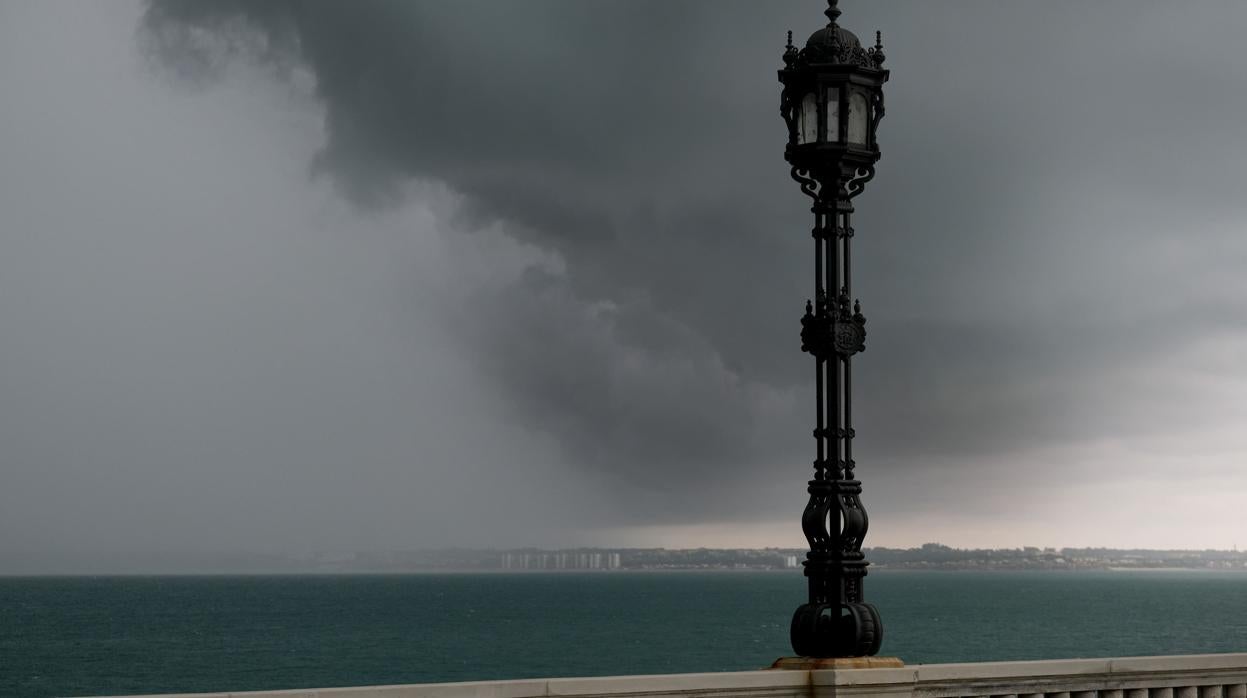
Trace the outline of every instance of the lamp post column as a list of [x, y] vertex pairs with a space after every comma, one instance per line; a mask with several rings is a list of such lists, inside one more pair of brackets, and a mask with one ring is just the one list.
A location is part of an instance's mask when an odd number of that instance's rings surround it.
[[802, 518], [802, 528], [810, 547], [804, 565], [809, 589], [808, 602], [799, 607], [793, 617], [791, 635], [794, 650], [803, 657], [871, 656], [878, 653], [882, 637], [882, 625], [876, 607], [864, 601], [862, 580], [867, 564], [860, 548], [868, 527], [868, 516], [860, 500], [861, 484], [856, 478], [852, 449], [853, 436], [851, 378], [852, 356], [864, 349], [865, 320], [859, 303], [851, 303], [851, 203], [837, 182], [830, 182], [816, 196], [813, 211], [815, 218], [815, 300], [808, 301], [802, 323], [802, 349], [815, 358], [816, 409], [814, 474], [806, 489], [810, 496]]

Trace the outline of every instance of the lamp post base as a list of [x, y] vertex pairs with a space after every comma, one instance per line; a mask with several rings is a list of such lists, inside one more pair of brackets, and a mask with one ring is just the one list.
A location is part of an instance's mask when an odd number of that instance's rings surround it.
[[884, 657], [870, 656], [868, 657], [829, 658], [795, 657], [783, 657], [778, 659], [772, 664], [771, 669], [794, 670], [824, 670], [847, 669], [900, 668], [906, 666], [898, 657]]

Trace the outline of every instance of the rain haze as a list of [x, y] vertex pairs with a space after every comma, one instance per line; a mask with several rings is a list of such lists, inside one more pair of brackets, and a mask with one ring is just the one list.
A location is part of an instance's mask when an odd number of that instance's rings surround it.
[[[0, 571], [93, 571], [139, 556], [192, 560], [221, 554], [530, 546], [803, 547], [799, 521], [813, 449], [813, 362], [799, 351], [799, 319], [810, 291], [810, 207], [788, 175], [776, 75], [788, 29], [800, 40], [825, 23], [818, 0], [199, 2], [3, 1], [0, 17]], [[841, 23], [864, 37], [882, 29], [890, 70], [878, 176], [856, 202], [855, 277], [871, 332], [855, 378], [856, 455], [872, 526], [865, 545], [1215, 547], [1247, 543], [1247, 146], [1247, 4], [1226, 2], [844, 0]]]

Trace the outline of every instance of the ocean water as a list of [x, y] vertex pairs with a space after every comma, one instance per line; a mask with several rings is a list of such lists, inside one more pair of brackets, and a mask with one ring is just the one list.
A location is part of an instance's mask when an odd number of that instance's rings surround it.
[[[545, 573], [541, 574], [449, 574], [373, 576], [123, 577], [0, 578], [0, 695], [6, 698], [263, 689], [544, 677], [744, 670], [759, 668], [788, 653], [787, 623], [805, 590], [800, 572]], [[1247, 574], [1224, 572], [912, 572], [876, 570], [867, 578], [867, 597], [881, 609], [886, 629], [883, 653], [916, 663], [1247, 651]]]

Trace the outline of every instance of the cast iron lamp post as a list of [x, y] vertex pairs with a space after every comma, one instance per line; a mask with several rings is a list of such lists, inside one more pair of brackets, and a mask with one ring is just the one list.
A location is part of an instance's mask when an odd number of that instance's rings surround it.
[[812, 34], [802, 50], [793, 45], [790, 31], [779, 79], [782, 84], [781, 111], [789, 133], [784, 157], [791, 166], [791, 175], [813, 202], [815, 255], [815, 301], [807, 301], [801, 329], [802, 350], [815, 357], [817, 403], [815, 437], [817, 448], [813, 479], [808, 482], [809, 501], [802, 518], [802, 528], [811, 548], [803, 564], [809, 587], [808, 602], [797, 608], [791, 624], [791, 644], [798, 655], [817, 658], [874, 656], [879, 651], [883, 629], [877, 609], [864, 601], [863, 585], [867, 564], [861, 549], [869, 520], [860, 500], [861, 484], [855, 477], [852, 450], [851, 373], [852, 357], [864, 349], [865, 320], [859, 303], [852, 301], [850, 253], [852, 200], [873, 176], [880, 157], [875, 132], [884, 112], [882, 87], [889, 77], [879, 34], [874, 48], [864, 49], [856, 36], [838, 25], [838, 0], [829, 0], [828, 25]]

